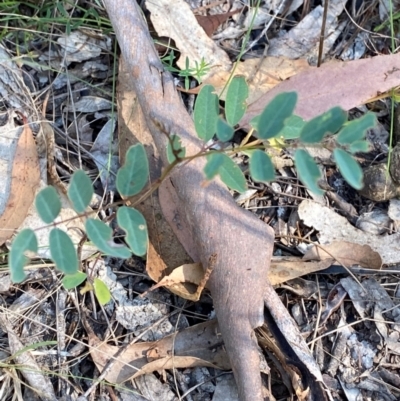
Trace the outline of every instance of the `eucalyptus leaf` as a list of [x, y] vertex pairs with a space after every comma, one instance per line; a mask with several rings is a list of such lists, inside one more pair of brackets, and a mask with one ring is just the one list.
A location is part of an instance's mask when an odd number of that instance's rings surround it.
[[47, 224], [49, 224], [53, 222], [59, 214], [61, 210], [61, 203], [60, 199], [56, 190], [53, 186], [47, 186], [38, 193], [35, 199], [35, 206], [41, 219]]
[[89, 205], [91, 201], [92, 197], [94, 193], [92, 182], [86, 173], [82, 170], [77, 170], [72, 176], [68, 189], [67, 193], [70, 200], [74, 209], [78, 213], [83, 213]]
[[313, 159], [306, 150], [302, 149], [297, 149], [295, 153], [295, 165], [300, 179], [308, 189], [317, 195], [321, 195], [324, 193], [318, 185], [318, 181], [321, 177], [321, 172], [318, 166]]
[[218, 96], [216, 95], [214, 87], [210, 85], [204, 85], [201, 89], [197, 97], [194, 110], [194, 122], [196, 131], [199, 138], [205, 141], [211, 140], [216, 132], [219, 110], [219, 103]]
[[358, 190], [362, 189], [364, 185], [363, 182], [363, 172], [361, 167], [357, 161], [348, 153], [342, 149], [336, 148], [333, 152], [334, 158], [340, 172], [346, 181], [354, 188]]
[[227, 121], [231, 126], [235, 126], [241, 119], [245, 113], [247, 107], [246, 103], [249, 93], [249, 89], [245, 79], [243, 76], [236, 76], [232, 78], [228, 88], [225, 101], [225, 116]]

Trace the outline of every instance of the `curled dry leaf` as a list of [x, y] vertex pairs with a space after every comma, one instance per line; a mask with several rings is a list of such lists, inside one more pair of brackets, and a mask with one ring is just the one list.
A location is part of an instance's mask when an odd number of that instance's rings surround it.
[[[35, 195], [35, 190], [39, 187], [40, 176], [38, 158], [36, 146], [31, 129], [27, 123], [22, 126], [15, 126], [11, 117], [8, 124], [1, 128], [0, 137], [0, 179], [3, 184], [0, 195], [0, 244], [2, 244], [12, 236], [15, 230], [19, 228], [27, 215], [29, 209], [33, 203]], [[2, 133], [5, 129], [8, 134]]]
[[242, 10], [243, 9], [236, 9], [236, 10], [220, 14], [208, 15], [204, 16], [200, 15], [196, 15], [195, 17], [199, 24], [204, 30], [206, 32], [207, 36], [211, 37], [215, 30], [222, 24], [230, 17], [235, 14], [236, 14]]
[[[158, 370], [169, 369], [176, 367], [208, 366], [220, 369], [230, 369], [230, 365], [220, 337], [217, 322], [213, 320], [190, 327], [178, 333], [175, 333], [155, 342], [146, 342], [129, 345], [126, 349], [117, 356], [112, 368], [106, 375], [105, 380], [114, 383], [121, 383], [129, 379], [133, 376], [135, 377]], [[94, 362], [101, 373], [112, 357], [121, 351], [119, 347], [106, 344], [99, 339], [89, 327], [85, 324], [89, 337], [90, 352]]]

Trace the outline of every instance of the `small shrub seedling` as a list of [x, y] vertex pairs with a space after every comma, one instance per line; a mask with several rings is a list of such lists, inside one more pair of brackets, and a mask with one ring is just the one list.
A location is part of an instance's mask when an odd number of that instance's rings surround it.
[[[307, 122], [293, 114], [297, 100], [296, 92], [278, 94], [251, 123], [252, 129], [248, 136], [254, 135], [258, 141], [235, 148], [249, 157], [249, 175], [255, 182], [268, 182], [274, 180], [275, 174], [273, 162], [267, 152], [270, 140], [277, 139], [282, 146], [295, 147], [294, 162], [299, 177], [308, 189], [317, 194], [324, 192], [317, 185], [322, 173], [317, 164], [303, 145], [321, 143], [327, 134], [336, 134], [337, 147], [333, 152], [334, 159], [345, 180], [356, 189], [361, 189], [363, 176], [361, 167], [352, 154], [369, 150], [365, 137], [367, 130], [376, 124], [375, 114], [369, 113], [358, 119], [348, 122], [346, 112], [339, 107], [335, 107]], [[67, 194], [73, 208], [80, 216], [86, 216], [85, 228], [88, 239], [102, 253], [109, 256], [126, 259], [132, 255], [143, 256], [147, 253], [148, 237], [146, 221], [141, 213], [132, 207], [122, 206], [118, 208], [116, 219], [119, 226], [125, 233], [125, 244], [114, 243], [111, 228], [105, 223], [89, 216], [88, 207], [93, 194], [92, 182], [83, 170], [78, 170], [72, 175]], [[194, 125], [199, 138], [206, 142], [215, 137], [222, 143], [232, 139], [235, 126], [245, 114], [249, 89], [244, 77], [236, 76], [230, 82], [226, 96], [224, 114], [220, 113], [218, 97], [212, 85], [204, 85], [198, 94], [194, 111]], [[76, 246], [66, 232], [58, 228], [54, 222], [61, 210], [61, 203], [55, 188], [48, 186], [39, 192], [34, 203], [42, 220], [47, 224], [54, 224], [49, 236], [50, 255], [58, 270], [64, 274], [62, 282], [66, 289], [77, 287], [87, 279], [87, 275], [80, 270]], [[139, 194], [147, 184], [149, 175], [149, 166], [144, 146], [140, 143], [129, 148], [124, 165], [118, 171], [116, 181], [117, 190], [124, 198]], [[246, 177], [225, 151], [212, 150], [201, 154], [207, 160], [204, 170], [205, 179], [210, 180], [218, 175], [228, 187], [238, 192], [246, 191]], [[9, 260], [12, 281], [18, 283], [25, 279], [24, 266], [29, 261], [26, 252], [38, 252], [38, 244], [35, 232], [30, 229], [23, 229], [13, 240]], [[185, 159], [185, 151], [178, 136], [171, 133], [166, 151], [170, 164], [170, 170]], [[106, 284], [95, 278], [91, 285], [99, 302], [104, 305], [111, 299]]]

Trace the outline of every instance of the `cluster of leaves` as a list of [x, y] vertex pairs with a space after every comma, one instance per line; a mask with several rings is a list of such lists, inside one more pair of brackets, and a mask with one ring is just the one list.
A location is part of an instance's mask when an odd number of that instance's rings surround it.
[[[114, 243], [112, 236], [112, 230], [105, 222], [89, 217], [90, 210], [88, 208], [94, 192], [91, 180], [83, 170], [78, 170], [72, 175], [67, 194], [73, 209], [81, 216], [87, 216], [85, 223], [85, 230], [90, 241], [104, 254], [114, 257], [125, 259], [131, 257], [132, 253], [138, 256], [143, 256], [147, 253], [148, 239], [147, 224], [142, 214], [136, 209], [125, 206], [120, 207], [117, 212], [117, 223], [125, 232], [125, 241], [127, 245]], [[70, 289], [79, 285], [87, 279], [87, 275], [79, 270], [79, 263], [76, 246], [66, 232], [57, 227], [55, 222], [61, 210], [61, 201], [56, 189], [52, 186], [47, 186], [38, 193], [35, 200], [35, 205], [39, 215], [44, 223], [54, 225], [49, 234], [49, 246], [51, 257], [57, 267], [64, 275], [62, 282], [65, 288]], [[133, 196], [141, 192], [148, 180], [149, 170], [147, 155], [142, 144], [138, 144], [131, 147], [126, 154], [126, 163], [118, 170], [116, 183], [119, 193], [126, 197]], [[12, 244], [9, 261], [12, 281], [18, 283], [25, 279], [24, 267], [28, 261], [27, 252], [38, 253], [38, 241], [34, 231], [28, 228], [19, 232]], [[96, 295], [100, 303], [105, 304], [111, 299], [108, 289], [102, 281], [95, 278], [92, 284]]]
[[[368, 151], [368, 143], [365, 139], [366, 131], [377, 123], [374, 113], [367, 113], [361, 118], [348, 122], [346, 112], [339, 107], [335, 107], [307, 122], [293, 113], [297, 102], [297, 93], [291, 92], [278, 94], [264, 109], [260, 115], [255, 117], [251, 122], [254, 135], [259, 139], [260, 145], [240, 148], [249, 158], [249, 172], [252, 179], [257, 182], [269, 182], [275, 178], [275, 170], [271, 159], [266, 150], [274, 140], [279, 140], [283, 146], [297, 146], [294, 158], [297, 171], [300, 179], [311, 191], [317, 194], [323, 193], [317, 183], [321, 176], [320, 169], [314, 160], [306, 150], [307, 145], [314, 144], [321, 144], [327, 134], [337, 134], [336, 139], [337, 147], [332, 153], [339, 169], [345, 180], [356, 189], [361, 189], [363, 185], [363, 176], [361, 167], [352, 155], [355, 153]], [[248, 96], [248, 87], [244, 77], [237, 76], [232, 79], [226, 95], [224, 119], [221, 115], [219, 108], [219, 100], [212, 85], [203, 86], [196, 101], [194, 112], [194, 121], [198, 136], [205, 141], [209, 141], [215, 134], [219, 141], [224, 142], [231, 140], [234, 134], [234, 128], [246, 112], [246, 100]], [[222, 152], [212, 151], [207, 154], [207, 163], [204, 170], [206, 178], [210, 179], [219, 174], [223, 182], [229, 187], [239, 192], [244, 192], [246, 188], [246, 180], [244, 174], [228, 155]], [[179, 143], [178, 137], [174, 143]]]
[[[253, 133], [258, 139], [258, 144], [245, 146], [239, 149], [249, 157], [249, 174], [255, 182], [269, 182], [275, 178], [275, 170], [271, 159], [267, 152], [268, 147], [273, 138], [285, 143], [290, 142], [291, 146], [301, 143], [303, 147], [296, 149], [294, 159], [299, 177], [308, 188], [317, 194], [322, 192], [317, 182], [321, 175], [319, 167], [306, 150], [307, 144], [321, 143], [327, 134], [337, 134], [336, 141], [338, 145], [333, 154], [340, 171], [349, 184], [359, 190], [362, 186], [362, 169], [351, 154], [368, 150], [368, 144], [365, 138], [366, 131], [375, 125], [375, 117], [371, 112], [360, 118], [347, 123], [347, 113], [337, 106], [307, 122], [293, 114], [297, 100], [297, 95], [294, 91], [277, 95], [265, 108], [262, 113], [251, 121]], [[81, 216], [86, 216], [85, 226], [87, 237], [103, 254], [127, 260], [132, 254], [142, 256], [146, 254], [148, 243], [147, 225], [143, 215], [136, 209], [124, 206], [120, 207], [117, 212], [117, 223], [125, 232], [125, 244], [118, 244], [113, 241], [111, 228], [105, 223], [91, 217], [88, 209], [93, 193], [92, 183], [86, 173], [80, 170], [73, 174], [68, 190], [68, 197], [74, 210]], [[234, 135], [235, 127], [246, 113], [246, 102], [249, 90], [244, 78], [239, 76], [232, 79], [227, 90], [224, 114], [220, 113], [220, 103], [213, 87], [209, 85], [203, 86], [196, 101], [194, 113], [194, 123], [199, 138], [206, 142], [216, 137], [221, 142], [229, 142]], [[37, 210], [44, 223], [54, 225], [49, 234], [49, 245], [51, 257], [57, 267], [64, 275], [62, 281], [65, 288], [74, 288], [87, 279], [87, 275], [80, 270], [76, 247], [67, 233], [57, 227], [55, 221], [61, 210], [61, 203], [55, 188], [48, 186], [37, 195], [35, 202]], [[116, 186], [122, 197], [130, 197], [140, 193], [148, 182], [149, 170], [148, 160], [143, 144], [136, 144], [127, 151], [125, 164], [117, 172]], [[224, 151], [210, 151], [203, 154], [207, 159], [204, 172], [207, 181], [218, 175], [227, 186], [239, 192], [246, 191], [246, 178], [242, 171]], [[15, 237], [10, 254], [11, 277], [14, 282], [21, 282], [25, 279], [24, 267], [28, 260], [25, 253], [38, 251], [38, 243], [34, 230], [24, 229]], [[171, 133], [167, 149], [168, 160], [173, 166], [185, 159], [185, 151], [178, 136]], [[95, 278], [92, 284], [99, 302], [106, 303], [110, 299], [110, 295], [104, 283]]]

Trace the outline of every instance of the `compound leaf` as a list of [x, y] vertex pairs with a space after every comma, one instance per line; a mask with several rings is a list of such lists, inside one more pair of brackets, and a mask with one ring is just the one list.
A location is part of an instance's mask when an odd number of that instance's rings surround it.
[[364, 140], [367, 130], [375, 126], [376, 124], [376, 118], [374, 113], [369, 112], [360, 118], [353, 120], [347, 124], [342, 128], [337, 137], [337, 142], [342, 145], [350, 144], [356, 141]]
[[326, 112], [314, 118], [306, 123], [303, 128], [301, 132], [300, 137], [301, 141], [305, 143], [316, 143], [320, 142], [327, 133], [335, 134], [343, 125], [346, 122], [347, 116], [346, 112], [340, 107], [334, 107]]
[[38, 193], [35, 200], [35, 206], [41, 219], [47, 224], [52, 223], [61, 211], [61, 202], [56, 190], [53, 186], [47, 186]]
[[223, 142], [229, 141], [233, 137], [234, 133], [234, 130], [232, 126], [228, 124], [225, 120], [219, 117], [217, 123], [217, 127], [216, 134], [219, 140]]
[[167, 148], [167, 159], [169, 163], [173, 163], [176, 159], [176, 155], [181, 159], [185, 157], [186, 151], [186, 150], [182, 145], [181, 140], [178, 135], [172, 134], [171, 139], [168, 143]]
[[232, 79], [228, 87], [225, 103], [225, 116], [227, 121], [231, 126], [235, 126], [241, 119], [245, 113], [247, 107], [246, 102], [249, 93], [249, 89], [245, 79], [243, 76], [236, 76], [232, 78]]
[[220, 154], [223, 155], [223, 162], [219, 169], [220, 178], [228, 187], [240, 193], [245, 192], [247, 188], [245, 176], [239, 167], [234, 162], [230, 157], [222, 153]]
[[101, 221], [89, 218], [85, 224], [86, 231], [89, 238], [93, 243], [93, 244], [97, 246], [100, 251], [107, 255], [124, 259], [128, 259], [131, 255], [131, 253], [127, 247], [123, 245], [116, 244], [112, 239], [112, 232], [111, 228]]
[[67, 193], [70, 200], [72, 204], [74, 210], [78, 213], [83, 213], [89, 205], [92, 198], [94, 192], [92, 182], [86, 173], [82, 170], [77, 170], [72, 176], [68, 189]]
[[25, 253], [29, 251], [37, 253], [38, 249], [38, 245], [37, 238], [33, 230], [29, 229], [25, 229], [20, 231], [13, 241], [10, 253], [10, 260], [9, 260], [11, 275], [11, 281], [15, 283], [19, 283], [23, 281], [26, 276], [24, 271], [24, 267], [28, 262], [29, 260]]
[[252, 119], [252, 124], [256, 124], [257, 128], [258, 136], [261, 139], [267, 139], [272, 138], [279, 134], [284, 127], [285, 120], [292, 115], [297, 102], [297, 92], [286, 92], [277, 95], [264, 109], [257, 120]]
[[124, 206], [123, 206], [118, 209], [117, 216], [117, 221], [119, 225], [126, 233], [125, 240], [134, 254], [138, 256], [143, 256], [146, 254], [148, 245], [148, 233], [146, 220], [143, 216], [138, 210]]
[[320, 196], [323, 192], [320, 188], [317, 183], [321, 176], [320, 170], [318, 166], [308, 152], [302, 149], [298, 149], [295, 153], [295, 165], [300, 179], [313, 193]]
[[216, 132], [217, 123], [218, 119], [218, 97], [215, 93], [214, 87], [210, 85], [204, 85], [201, 89], [197, 97], [194, 110], [194, 122], [196, 131], [199, 138], [205, 141], [209, 140], [213, 137]]
[[270, 158], [265, 152], [259, 149], [257, 149], [251, 154], [249, 162], [250, 174], [254, 181], [261, 182], [267, 182], [271, 181], [275, 178], [275, 174], [274, 167]]
[[204, 173], [206, 177], [207, 180], [211, 180], [212, 178], [218, 174], [220, 168], [224, 162], [224, 156], [222, 153], [218, 152], [213, 152], [207, 155], [207, 162], [205, 167], [204, 168]]
[[101, 305], [104, 305], [108, 303], [111, 299], [111, 294], [108, 288], [105, 283], [101, 280], [97, 278], [95, 278], [93, 284], [95, 294], [98, 301]]
[[149, 166], [146, 152], [143, 144], [139, 143], [129, 148], [126, 154], [125, 163], [118, 171], [116, 181], [116, 185], [119, 192], [122, 196], [129, 197], [138, 194], [144, 187], [148, 181], [149, 171]]
[[49, 239], [51, 258], [55, 263], [57, 268], [65, 274], [75, 274], [78, 270], [78, 259], [76, 250], [73, 243], [71, 239], [66, 232], [62, 230], [57, 228], [53, 228], [50, 232]]
[[333, 151], [334, 158], [340, 172], [346, 181], [355, 189], [359, 190], [363, 188], [363, 172], [361, 167], [358, 163], [350, 154], [345, 151], [338, 148]]
[[70, 289], [75, 288], [85, 281], [87, 277], [87, 275], [81, 271], [77, 271], [75, 274], [69, 275], [65, 275], [61, 280], [63, 285], [65, 289], [69, 290]]

